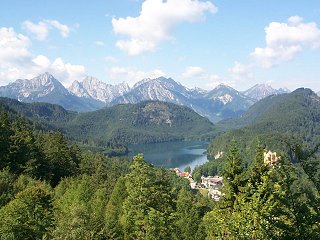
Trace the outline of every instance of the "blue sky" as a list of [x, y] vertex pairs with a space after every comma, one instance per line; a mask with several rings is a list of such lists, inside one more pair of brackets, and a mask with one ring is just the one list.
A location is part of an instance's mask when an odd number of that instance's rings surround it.
[[170, 77], [191, 88], [196, 87], [211, 89], [221, 82], [240, 90], [244, 90], [258, 83], [267, 83], [276, 88], [286, 87], [292, 90], [299, 87], [308, 87], [320, 92], [320, 4], [319, 0], [283, 0], [279, 1], [271, 0], [211, 0], [123, 0], [111, 1], [103, 0], [79, 1], [45, 0], [1, 0], [0, 7], [0, 85], [4, 85], [18, 78], [31, 78], [48, 70], [67, 87], [73, 80], [81, 80], [87, 75], [93, 76], [107, 83], [115, 84], [126, 81], [132, 84], [144, 78], [153, 78], [162, 75]]

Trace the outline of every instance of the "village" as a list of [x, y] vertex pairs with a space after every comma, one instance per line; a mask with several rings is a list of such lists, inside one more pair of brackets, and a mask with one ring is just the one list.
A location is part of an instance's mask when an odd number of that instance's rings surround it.
[[178, 168], [173, 169], [177, 176], [185, 178], [188, 180], [192, 189], [196, 189], [203, 192], [207, 191], [208, 196], [215, 200], [215, 201], [219, 201], [221, 197], [222, 193], [221, 194], [221, 189], [223, 185], [223, 177], [219, 176], [210, 176], [204, 177], [206, 176], [201, 176], [201, 183], [196, 182], [192, 177], [192, 176], [191, 172], [182, 171]]
[[[173, 171], [175, 172], [177, 176], [185, 178], [188, 180], [192, 189], [196, 189], [203, 192], [207, 191], [208, 196], [215, 200], [215, 201], [219, 201], [222, 195], [221, 189], [223, 185], [223, 177], [219, 176], [201, 176], [201, 182], [199, 183], [194, 180], [191, 173], [191, 169], [188, 170], [190, 171], [182, 171], [178, 168], [174, 168]], [[267, 166], [273, 167], [277, 165], [279, 161], [280, 157], [278, 157], [276, 152], [275, 152], [267, 151], [269, 152], [264, 152], [264, 164], [269, 165]], [[220, 158], [220, 152], [219, 154], [218, 158], [219, 156]]]

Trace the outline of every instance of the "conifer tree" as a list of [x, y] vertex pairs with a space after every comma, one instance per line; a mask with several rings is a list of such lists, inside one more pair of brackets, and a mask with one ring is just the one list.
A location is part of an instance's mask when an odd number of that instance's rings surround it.
[[120, 239], [118, 240], [123, 239], [124, 235], [121, 223], [121, 219], [123, 211], [123, 203], [127, 196], [125, 181], [123, 177], [119, 177], [117, 182], [114, 188], [107, 205], [106, 208], [106, 216], [105, 233], [108, 239], [113, 239], [115, 240]]
[[191, 192], [183, 188], [179, 191], [175, 215], [176, 239], [195, 240], [197, 240], [196, 235], [196, 234], [201, 223], [201, 220], [195, 205], [193, 201], [193, 197]]
[[8, 166], [9, 157], [10, 137], [13, 133], [11, 129], [11, 124], [9, 123], [8, 114], [0, 109], [0, 169], [2, 169], [7, 166]]
[[145, 162], [142, 153], [133, 158], [133, 162], [130, 168], [131, 172], [126, 177], [126, 185], [128, 196], [124, 202], [123, 207], [123, 214], [124, 238], [127, 239], [172, 239], [172, 219], [171, 215], [173, 211], [171, 203], [171, 197], [167, 187], [166, 186], [165, 176], [162, 175], [163, 179], [157, 177], [156, 170], [150, 165]]
[[243, 170], [244, 170], [242, 161], [238, 147], [236, 141], [233, 140], [231, 144], [230, 149], [227, 156], [227, 161], [225, 169], [223, 176], [224, 184], [223, 192], [224, 192], [223, 202], [229, 207], [233, 209], [237, 194], [240, 192], [240, 189], [243, 185]]

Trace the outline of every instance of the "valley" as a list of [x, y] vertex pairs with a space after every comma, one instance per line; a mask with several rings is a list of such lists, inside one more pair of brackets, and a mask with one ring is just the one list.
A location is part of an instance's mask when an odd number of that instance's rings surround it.
[[320, 240], [320, 17], [320, 1], [275, 1], [162, 0], [76, 1], [53, 0], [39, 1], [1, 0], [0, 21], [0, 240]]
[[[0, 234], [18, 234], [25, 222], [19, 220], [21, 216], [27, 219], [32, 212], [41, 215], [41, 220], [31, 222], [28, 226], [45, 224], [45, 228], [31, 234], [43, 235], [49, 233], [56, 237], [67, 236], [70, 231], [78, 238], [90, 232], [98, 240], [101, 235], [111, 239], [133, 233], [129, 228], [137, 223], [128, 221], [142, 214], [147, 217], [144, 223], [167, 233], [160, 238], [176, 238], [185, 227], [186, 215], [190, 218], [199, 239], [205, 239], [212, 234], [218, 234], [223, 229], [234, 229], [240, 221], [247, 229], [253, 226], [250, 221], [257, 216], [262, 220], [255, 223], [264, 239], [270, 239], [269, 233], [264, 232], [264, 222], [271, 218], [280, 220], [272, 226], [273, 232], [280, 236], [300, 236], [295, 227], [297, 216], [302, 216], [305, 231], [304, 236], [316, 236], [313, 230], [317, 228], [318, 207], [320, 183], [319, 153], [320, 145], [320, 98], [311, 89], [301, 88], [289, 93], [276, 93], [269, 96], [262, 95], [252, 90], [247, 93], [251, 95], [249, 103], [233, 89], [227, 86], [220, 86], [205, 94], [203, 109], [209, 101], [220, 101], [219, 115], [223, 120], [214, 123], [188, 106], [187, 101], [180, 105], [170, 102], [174, 97], [159, 101], [155, 86], [160, 83], [175, 84], [172, 80], [162, 78], [144, 81], [139, 85], [152, 84], [148, 92], [153, 100], [144, 99], [142, 90], [136, 95], [129, 93], [119, 96], [101, 108], [85, 112], [68, 110], [57, 104], [38, 102], [46, 99], [28, 99], [0, 97], [0, 184], [5, 190], [0, 193], [0, 229]], [[83, 219], [93, 225], [81, 224], [75, 227], [70, 222], [78, 218], [79, 211]], [[192, 178], [186, 179], [187, 171], [176, 175], [175, 169], [191, 171]], [[156, 220], [165, 219], [162, 225], [148, 218], [155, 215]], [[100, 92], [95, 95], [101, 99], [107, 92]], [[238, 230], [242, 236], [247, 236], [247, 231]], [[236, 110], [241, 104], [247, 110]], [[79, 91], [88, 98], [89, 92]], [[255, 96], [263, 97], [259, 100], [251, 100]], [[309, 211], [299, 212], [307, 206]], [[265, 158], [273, 155], [273, 161]], [[218, 188], [215, 184], [216, 180], [220, 180]], [[53, 81], [49, 75], [45, 80]], [[225, 224], [218, 224], [222, 218]], [[83, 233], [76, 233], [80, 227]], [[172, 230], [166, 232], [168, 225]], [[88, 82], [97, 81], [88, 78]], [[227, 106], [235, 111], [230, 112]], [[127, 219], [124, 224], [121, 219]]]

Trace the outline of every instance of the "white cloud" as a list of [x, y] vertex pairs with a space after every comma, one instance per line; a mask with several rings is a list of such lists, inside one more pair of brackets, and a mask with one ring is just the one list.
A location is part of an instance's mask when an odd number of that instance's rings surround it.
[[51, 64], [50, 60], [45, 56], [43, 55], [40, 55], [36, 56], [33, 60], [32, 58], [32, 62], [36, 65], [40, 67], [47, 68], [51, 65]]
[[233, 67], [229, 69], [229, 71], [234, 79], [237, 80], [244, 80], [251, 79], [253, 77], [252, 68], [254, 66], [250, 65], [245, 65], [238, 62], [235, 62]]
[[112, 67], [109, 72], [110, 78], [119, 83], [122, 82], [126, 82], [131, 86], [132, 86], [139, 81], [143, 79], [150, 78], [152, 79], [157, 78], [162, 76], [166, 76], [165, 72], [159, 69], [157, 69], [150, 71], [142, 71], [132, 67]]
[[13, 28], [0, 28], [0, 57], [1, 61], [0, 64], [4, 65], [8, 62], [15, 61], [22, 61], [26, 58], [27, 58], [31, 55], [28, 49], [28, 48], [31, 44], [29, 38], [21, 34], [17, 34], [14, 30]]
[[56, 58], [53, 62], [44, 55], [33, 55], [30, 51], [31, 42], [30, 42], [29, 38], [21, 34], [16, 33], [12, 28], [0, 28], [0, 85], [4, 85], [19, 78], [32, 78], [46, 71], [50, 72], [66, 86], [76, 79], [82, 79], [86, 74], [85, 66], [79, 65], [74, 65], [70, 63], [66, 63], [60, 58]]
[[40, 41], [42, 41], [46, 39], [48, 35], [49, 31], [47, 24], [43, 22], [39, 22], [38, 24], [35, 24], [30, 21], [24, 21], [22, 25], [24, 29], [25, 29], [36, 36], [34, 37]]
[[190, 66], [185, 68], [184, 72], [181, 74], [181, 78], [184, 79], [184, 84], [189, 87], [192, 88], [196, 86], [207, 90], [212, 90], [213, 88], [221, 83], [221, 77], [216, 74], [213, 74], [209, 72], [205, 69], [201, 67], [197, 66]]
[[313, 48], [320, 48], [320, 30], [315, 22], [304, 23], [302, 18], [298, 16], [293, 16], [288, 19], [287, 23], [272, 22], [265, 28], [266, 36], [266, 48], [256, 48], [251, 54], [260, 66], [267, 68], [269, 68], [273, 66], [292, 59], [300, 52], [306, 47]]
[[70, 63], [66, 63], [60, 58], [56, 58], [52, 63], [46, 72], [47, 71], [52, 73], [57, 79], [61, 80], [64, 85], [67, 86], [71, 84], [74, 80], [79, 80], [83, 79], [86, 75], [86, 70], [84, 66], [82, 65], [75, 65]]
[[116, 46], [130, 55], [137, 55], [149, 51], [154, 51], [159, 43], [160, 41], [169, 40], [173, 38], [171, 34], [174, 27], [181, 22], [196, 22], [204, 19], [204, 13], [207, 12], [216, 13], [217, 9], [210, 1], [190, 0], [145, 0], [142, 4], [140, 14], [138, 17], [114, 18], [112, 20], [113, 30], [115, 34], [123, 35], [128, 37], [128, 39], [117, 41]]
[[55, 20], [44, 20], [44, 22], [58, 30], [61, 36], [65, 38], [69, 36], [70, 32], [70, 28], [66, 25], [60, 23], [59, 21]]
[[47, 39], [50, 30], [53, 28], [58, 30], [61, 36], [65, 38], [69, 36], [70, 32], [70, 27], [67, 27], [69, 26], [63, 24], [56, 20], [52, 20], [44, 19], [36, 24], [28, 20], [22, 23], [22, 27], [29, 32], [35, 35], [35, 38], [39, 40], [39, 41], [43, 41]]
[[185, 69], [185, 70], [182, 74], [182, 78], [194, 78], [203, 77], [206, 73], [206, 72], [203, 68], [196, 66], [190, 66]]

